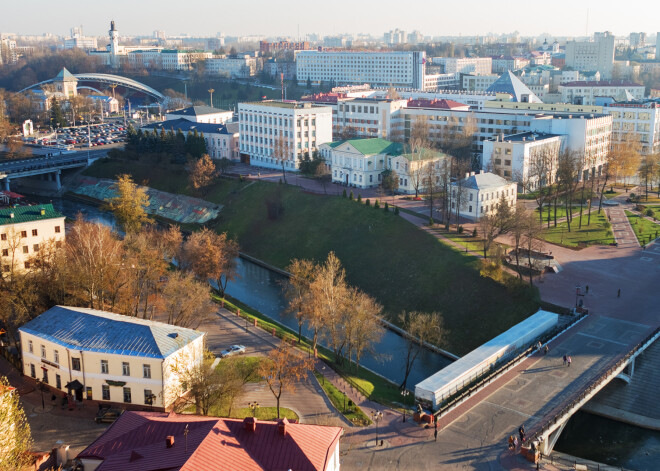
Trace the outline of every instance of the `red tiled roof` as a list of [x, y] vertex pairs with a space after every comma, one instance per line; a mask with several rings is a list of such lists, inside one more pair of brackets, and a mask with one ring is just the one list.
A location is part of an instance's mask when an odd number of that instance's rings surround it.
[[643, 85], [634, 82], [622, 80], [614, 80], [610, 81], [574, 81], [563, 84], [560, 86], [567, 87], [619, 87], [623, 86], [630, 87], [632, 86], [637, 87], [642, 87]]
[[[279, 434], [277, 422], [258, 422], [254, 432], [246, 430], [242, 420], [169, 413], [125, 411], [111, 427], [77, 457], [103, 460], [97, 471], [189, 471], [205, 469], [273, 470], [324, 471], [343, 430], [339, 427], [333, 427], [288, 423], [286, 427], [286, 435]], [[166, 448], [165, 438], [170, 435], [174, 437], [174, 446]], [[184, 431], [188, 426], [187, 447]]]
[[412, 99], [408, 101], [407, 108], [425, 108], [446, 109], [466, 108], [468, 105], [457, 102], [453, 100], [441, 99], [435, 99], [431, 100], [427, 99]]
[[320, 93], [302, 97], [300, 101], [306, 101], [320, 103], [337, 103], [338, 99], [346, 98], [346, 94], [342, 93]]

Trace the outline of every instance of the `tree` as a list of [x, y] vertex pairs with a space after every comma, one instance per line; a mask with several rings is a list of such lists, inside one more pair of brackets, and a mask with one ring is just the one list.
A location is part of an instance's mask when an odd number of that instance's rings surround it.
[[215, 280], [221, 295], [224, 295], [227, 283], [237, 277], [236, 260], [238, 256], [238, 244], [233, 240], [228, 238], [226, 233], [218, 234], [204, 227], [203, 229], [190, 235], [183, 245], [180, 257], [180, 265], [182, 269], [190, 271], [202, 282], [206, 282], [210, 279]]
[[233, 165], [233, 162], [229, 159], [225, 157], [223, 157], [219, 160], [218, 165], [218, 169], [220, 173], [221, 174], [225, 174], [229, 168]]
[[204, 154], [202, 157], [196, 160], [190, 165], [189, 174], [189, 182], [191, 187], [203, 195], [205, 195], [210, 185], [214, 182], [218, 175], [215, 163], [212, 160], [208, 154]]
[[131, 176], [127, 174], [124, 174], [119, 176], [115, 185], [116, 197], [111, 198], [107, 206], [113, 213], [118, 222], [126, 233], [138, 232], [144, 224], [150, 221], [147, 215], [146, 209], [149, 204], [149, 198], [144, 188], [139, 186], [134, 183]]
[[430, 147], [429, 136], [429, 123], [426, 116], [416, 116], [411, 127], [409, 143], [411, 152], [410, 154], [411, 160], [409, 164], [410, 171], [409, 172], [411, 182], [415, 190], [415, 197], [419, 197], [419, 192], [422, 188], [423, 184], [426, 167], [425, 162], [428, 157]]
[[407, 386], [407, 381], [416, 360], [427, 344], [441, 345], [443, 343], [447, 333], [443, 325], [442, 315], [436, 312], [428, 313], [414, 311], [409, 313], [404, 312], [400, 314], [399, 319], [402, 327], [406, 333], [404, 336], [406, 341], [405, 362], [405, 370], [403, 379], [400, 385], [400, 390], [405, 390]]
[[581, 156], [577, 153], [569, 149], [561, 152], [558, 159], [557, 172], [557, 178], [559, 187], [563, 193], [566, 211], [568, 232], [571, 232], [572, 211], [573, 197], [578, 182], [580, 170], [580, 165], [582, 161]]
[[[530, 152], [529, 164], [526, 174], [516, 174], [515, 177], [522, 187], [524, 192], [533, 194], [539, 209], [539, 218], [540, 224], [543, 224], [543, 209], [545, 205], [551, 197], [551, 191], [549, 187], [553, 181], [553, 168], [556, 172], [556, 164], [559, 152], [559, 143], [547, 145], [537, 148], [533, 148]], [[548, 218], [548, 225], [550, 220]]]
[[465, 185], [467, 183], [470, 167], [469, 163], [465, 160], [455, 159], [454, 166], [455, 166], [454, 170], [457, 174], [456, 182], [451, 187], [451, 196], [452, 204], [455, 204], [456, 208], [456, 223], [459, 227], [460, 217], [460, 210], [464, 209], [468, 191]]
[[210, 408], [218, 402], [225, 392], [223, 386], [224, 381], [219, 371], [213, 367], [215, 360], [215, 356], [212, 352], [205, 350], [201, 361], [195, 362], [193, 358], [184, 357], [180, 357], [176, 359], [172, 367], [179, 381], [179, 387], [182, 393], [188, 392], [188, 394], [182, 394], [176, 408], [180, 411], [187, 409], [191, 405], [195, 405], [195, 414], [208, 415]]
[[290, 159], [290, 155], [292, 151], [290, 142], [289, 142], [288, 138], [284, 138], [280, 133], [280, 136], [276, 136], [274, 139], [272, 156], [274, 160], [275, 160], [281, 164], [284, 184], [288, 182], [286, 180], [285, 163]]
[[213, 314], [216, 310], [216, 306], [210, 299], [209, 287], [195, 279], [193, 274], [176, 271], [170, 273], [166, 282], [162, 289], [161, 305], [163, 310], [167, 315], [167, 323], [182, 327], [196, 329], [203, 323], [211, 319]]
[[5, 471], [21, 470], [30, 465], [33, 459], [30, 453], [32, 445], [32, 439], [30, 427], [20, 402], [18, 391], [10, 385], [6, 377], [2, 376], [0, 380], [0, 436], [2, 436], [2, 443], [0, 447], [0, 470]]
[[627, 183], [629, 178], [635, 175], [639, 167], [641, 148], [641, 143], [638, 136], [632, 132], [627, 132], [616, 142], [612, 146], [612, 148], [608, 156], [608, 161], [611, 172], [615, 179], [623, 179], [624, 183], [624, 187], [627, 191]]
[[646, 154], [641, 160], [638, 170], [638, 175], [640, 182], [644, 185], [645, 199], [648, 201], [649, 186], [652, 186], [658, 172], [658, 158], [660, 154]]
[[393, 194], [398, 190], [399, 186], [399, 177], [396, 171], [390, 169], [386, 169], [381, 173], [382, 177], [382, 188], [387, 191]]
[[312, 318], [314, 315], [314, 305], [311, 296], [311, 286], [316, 275], [317, 267], [312, 261], [308, 260], [293, 259], [287, 270], [291, 274], [284, 287], [284, 296], [287, 301], [287, 312], [294, 313], [297, 319], [299, 328], [298, 337], [298, 341], [301, 342], [302, 330], [303, 325], [306, 321], [313, 323]]
[[345, 328], [347, 348], [347, 356], [350, 363], [354, 354], [356, 369], [355, 371], [359, 371], [360, 361], [364, 352], [375, 353], [374, 347], [381, 339], [384, 334], [384, 329], [381, 323], [380, 316], [383, 308], [374, 299], [354, 288], [350, 288], [349, 293], [349, 297], [347, 305], [348, 309], [347, 323]]
[[528, 271], [530, 288], [533, 286], [533, 275], [532, 252], [535, 251], [541, 251], [543, 247], [543, 242], [538, 238], [542, 231], [542, 227], [536, 223], [535, 216], [534, 217], [530, 211], [522, 216], [519, 223], [522, 225], [523, 243], [528, 255]]
[[432, 219], [433, 217], [434, 204], [438, 194], [442, 192], [442, 184], [441, 180], [442, 170], [447, 165], [447, 158], [443, 157], [441, 160], [429, 161], [423, 168], [423, 178], [422, 183], [426, 193], [426, 202], [429, 207], [429, 218]]
[[50, 120], [53, 127], [66, 127], [67, 123], [64, 117], [61, 106], [56, 96], [51, 99], [50, 112]]
[[314, 367], [314, 360], [302, 357], [293, 352], [292, 347], [283, 341], [278, 348], [271, 350], [265, 359], [261, 361], [258, 371], [259, 376], [264, 378], [277, 403], [277, 417], [280, 418], [280, 400], [283, 393], [294, 389], [297, 382], [306, 380], [308, 374]]

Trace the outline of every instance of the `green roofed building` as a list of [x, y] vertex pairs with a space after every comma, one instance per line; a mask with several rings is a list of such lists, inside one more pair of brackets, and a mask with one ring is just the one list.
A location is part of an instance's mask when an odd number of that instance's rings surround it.
[[439, 168], [446, 156], [439, 152], [429, 149], [424, 149], [413, 151], [405, 145], [379, 138], [367, 138], [338, 141], [321, 145], [319, 150], [326, 162], [331, 167], [332, 182], [356, 188], [373, 188], [379, 186], [382, 180], [382, 173], [387, 170], [395, 171], [399, 179], [399, 193], [417, 194], [424, 191], [425, 187], [424, 183], [429, 176], [439, 175]]

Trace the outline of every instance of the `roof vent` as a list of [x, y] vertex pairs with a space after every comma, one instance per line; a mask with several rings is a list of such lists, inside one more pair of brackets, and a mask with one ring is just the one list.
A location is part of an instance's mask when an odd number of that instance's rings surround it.
[[170, 435], [166, 436], [166, 447], [168, 448], [172, 448], [174, 444], [174, 436]]
[[256, 430], [257, 419], [253, 417], [246, 417], [244, 420], [244, 426], [245, 430], [251, 432], [255, 432]]
[[175, 332], [168, 334], [168, 336], [174, 339], [178, 338], [178, 336], [179, 334]]
[[45, 208], [41, 207], [43, 208], [40, 208], [40, 212], [41, 216], [45, 216], [46, 212]]
[[15, 216], [15, 213], [14, 212], [10, 212], [9, 215], [9, 216], [12, 220]]
[[286, 418], [284, 418], [278, 421], [278, 433], [283, 436], [286, 436], [286, 429], [289, 422]]

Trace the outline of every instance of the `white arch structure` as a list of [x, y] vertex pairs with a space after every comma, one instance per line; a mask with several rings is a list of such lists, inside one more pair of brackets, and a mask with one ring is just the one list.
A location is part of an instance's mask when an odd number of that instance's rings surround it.
[[[110, 74], [94, 73], [84, 73], [82, 74], [73, 74], [76, 79], [80, 82], [92, 82], [90, 81], [111, 85], [120, 85], [124, 87], [144, 93], [150, 96], [160, 102], [164, 101], [166, 97], [156, 90], [135, 80], [120, 76]], [[48, 83], [52, 83], [55, 79], [50, 79], [35, 84], [20, 90], [20, 93], [28, 90]]]

